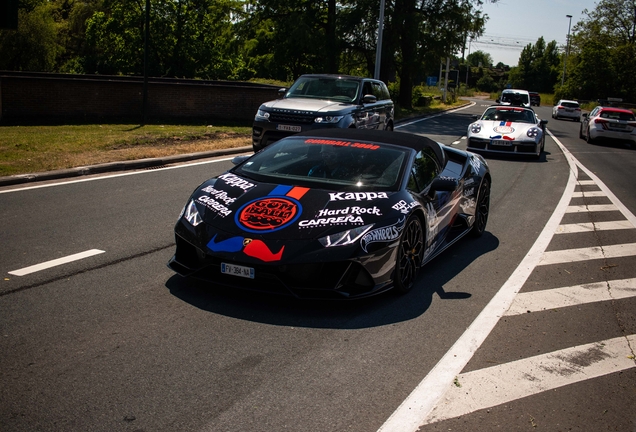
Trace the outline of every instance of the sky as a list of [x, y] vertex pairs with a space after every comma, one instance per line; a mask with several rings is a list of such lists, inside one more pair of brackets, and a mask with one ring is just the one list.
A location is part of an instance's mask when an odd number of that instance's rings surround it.
[[[496, 4], [486, 3], [482, 7], [482, 11], [490, 17], [486, 23], [484, 35], [470, 42], [470, 53], [479, 50], [490, 54], [494, 65], [500, 62], [510, 66], [516, 66], [522, 49], [529, 44], [535, 44], [542, 35], [547, 44], [554, 39], [560, 47], [565, 45], [567, 39], [569, 20], [565, 15], [572, 15], [571, 25], [573, 29], [575, 24], [588, 16], [582, 13], [584, 9], [594, 10], [598, 0], [499, 0]], [[465, 54], [469, 54], [467, 46]]]

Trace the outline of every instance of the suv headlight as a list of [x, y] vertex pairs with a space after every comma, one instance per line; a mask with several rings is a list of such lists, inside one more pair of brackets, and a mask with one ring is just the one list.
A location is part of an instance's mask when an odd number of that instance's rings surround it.
[[339, 122], [343, 117], [344, 116], [325, 116], [323, 117], [318, 117], [313, 120], [317, 123], [325, 123], [334, 124]]
[[322, 244], [323, 247], [344, 246], [354, 244], [358, 240], [368, 231], [372, 228], [374, 224], [367, 225], [351, 229], [341, 232], [323, 237], [317, 240]]
[[268, 120], [270, 115], [270, 113], [263, 110], [259, 109], [256, 114], [255, 116], [255, 120]]

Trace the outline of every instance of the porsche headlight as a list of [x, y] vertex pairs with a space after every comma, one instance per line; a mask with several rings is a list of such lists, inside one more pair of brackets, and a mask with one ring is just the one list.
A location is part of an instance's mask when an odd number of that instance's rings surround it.
[[258, 109], [255, 118], [255, 120], [268, 120], [270, 115], [270, 113], [265, 111], [261, 109]]
[[533, 128], [528, 129], [527, 134], [528, 137], [533, 138], [537, 137], [539, 135], [540, 131], [541, 130], [535, 127], [531, 127]]
[[479, 123], [474, 123], [470, 125], [470, 130], [471, 132], [476, 134], [480, 132], [482, 128], [482, 125]]
[[188, 222], [193, 226], [196, 226], [202, 223], [203, 221], [199, 214], [195, 204], [194, 200], [190, 200], [190, 201], [186, 206], [184, 210], [183, 215]]
[[322, 244], [323, 247], [343, 246], [350, 245], [354, 243], [358, 240], [368, 231], [372, 228], [374, 224], [370, 224], [363, 226], [354, 228], [334, 234], [323, 237], [317, 240]]
[[325, 116], [323, 117], [318, 117], [313, 120], [317, 123], [327, 123], [334, 124], [339, 122], [343, 117], [344, 116]]

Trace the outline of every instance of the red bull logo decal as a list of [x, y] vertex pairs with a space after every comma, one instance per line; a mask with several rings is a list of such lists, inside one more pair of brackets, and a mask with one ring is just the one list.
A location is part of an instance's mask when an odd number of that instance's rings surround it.
[[265, 197], [254, 200], [246, 204], [240, 208], [235, 217], [235, 223], [246, 231], [256, 233], [272, 232], [282, 229], [296, 221], [302, 212], [302, 206], [298, 200], [309, 190], [307, 188], [287, 186], [277, 186]]

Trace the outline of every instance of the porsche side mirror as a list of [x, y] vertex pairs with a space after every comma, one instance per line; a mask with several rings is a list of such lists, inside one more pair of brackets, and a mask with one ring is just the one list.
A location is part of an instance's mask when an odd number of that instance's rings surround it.
[[479, 115], [472, 115], [472, 117], [471, 115], [472, 119], [476, 120], [479, 119]]
[[547, 125], [548, 121], [549, 120], [542, 119], [544, 120], [540, 120], [541, 127], [542, 126], [543, 126]]

